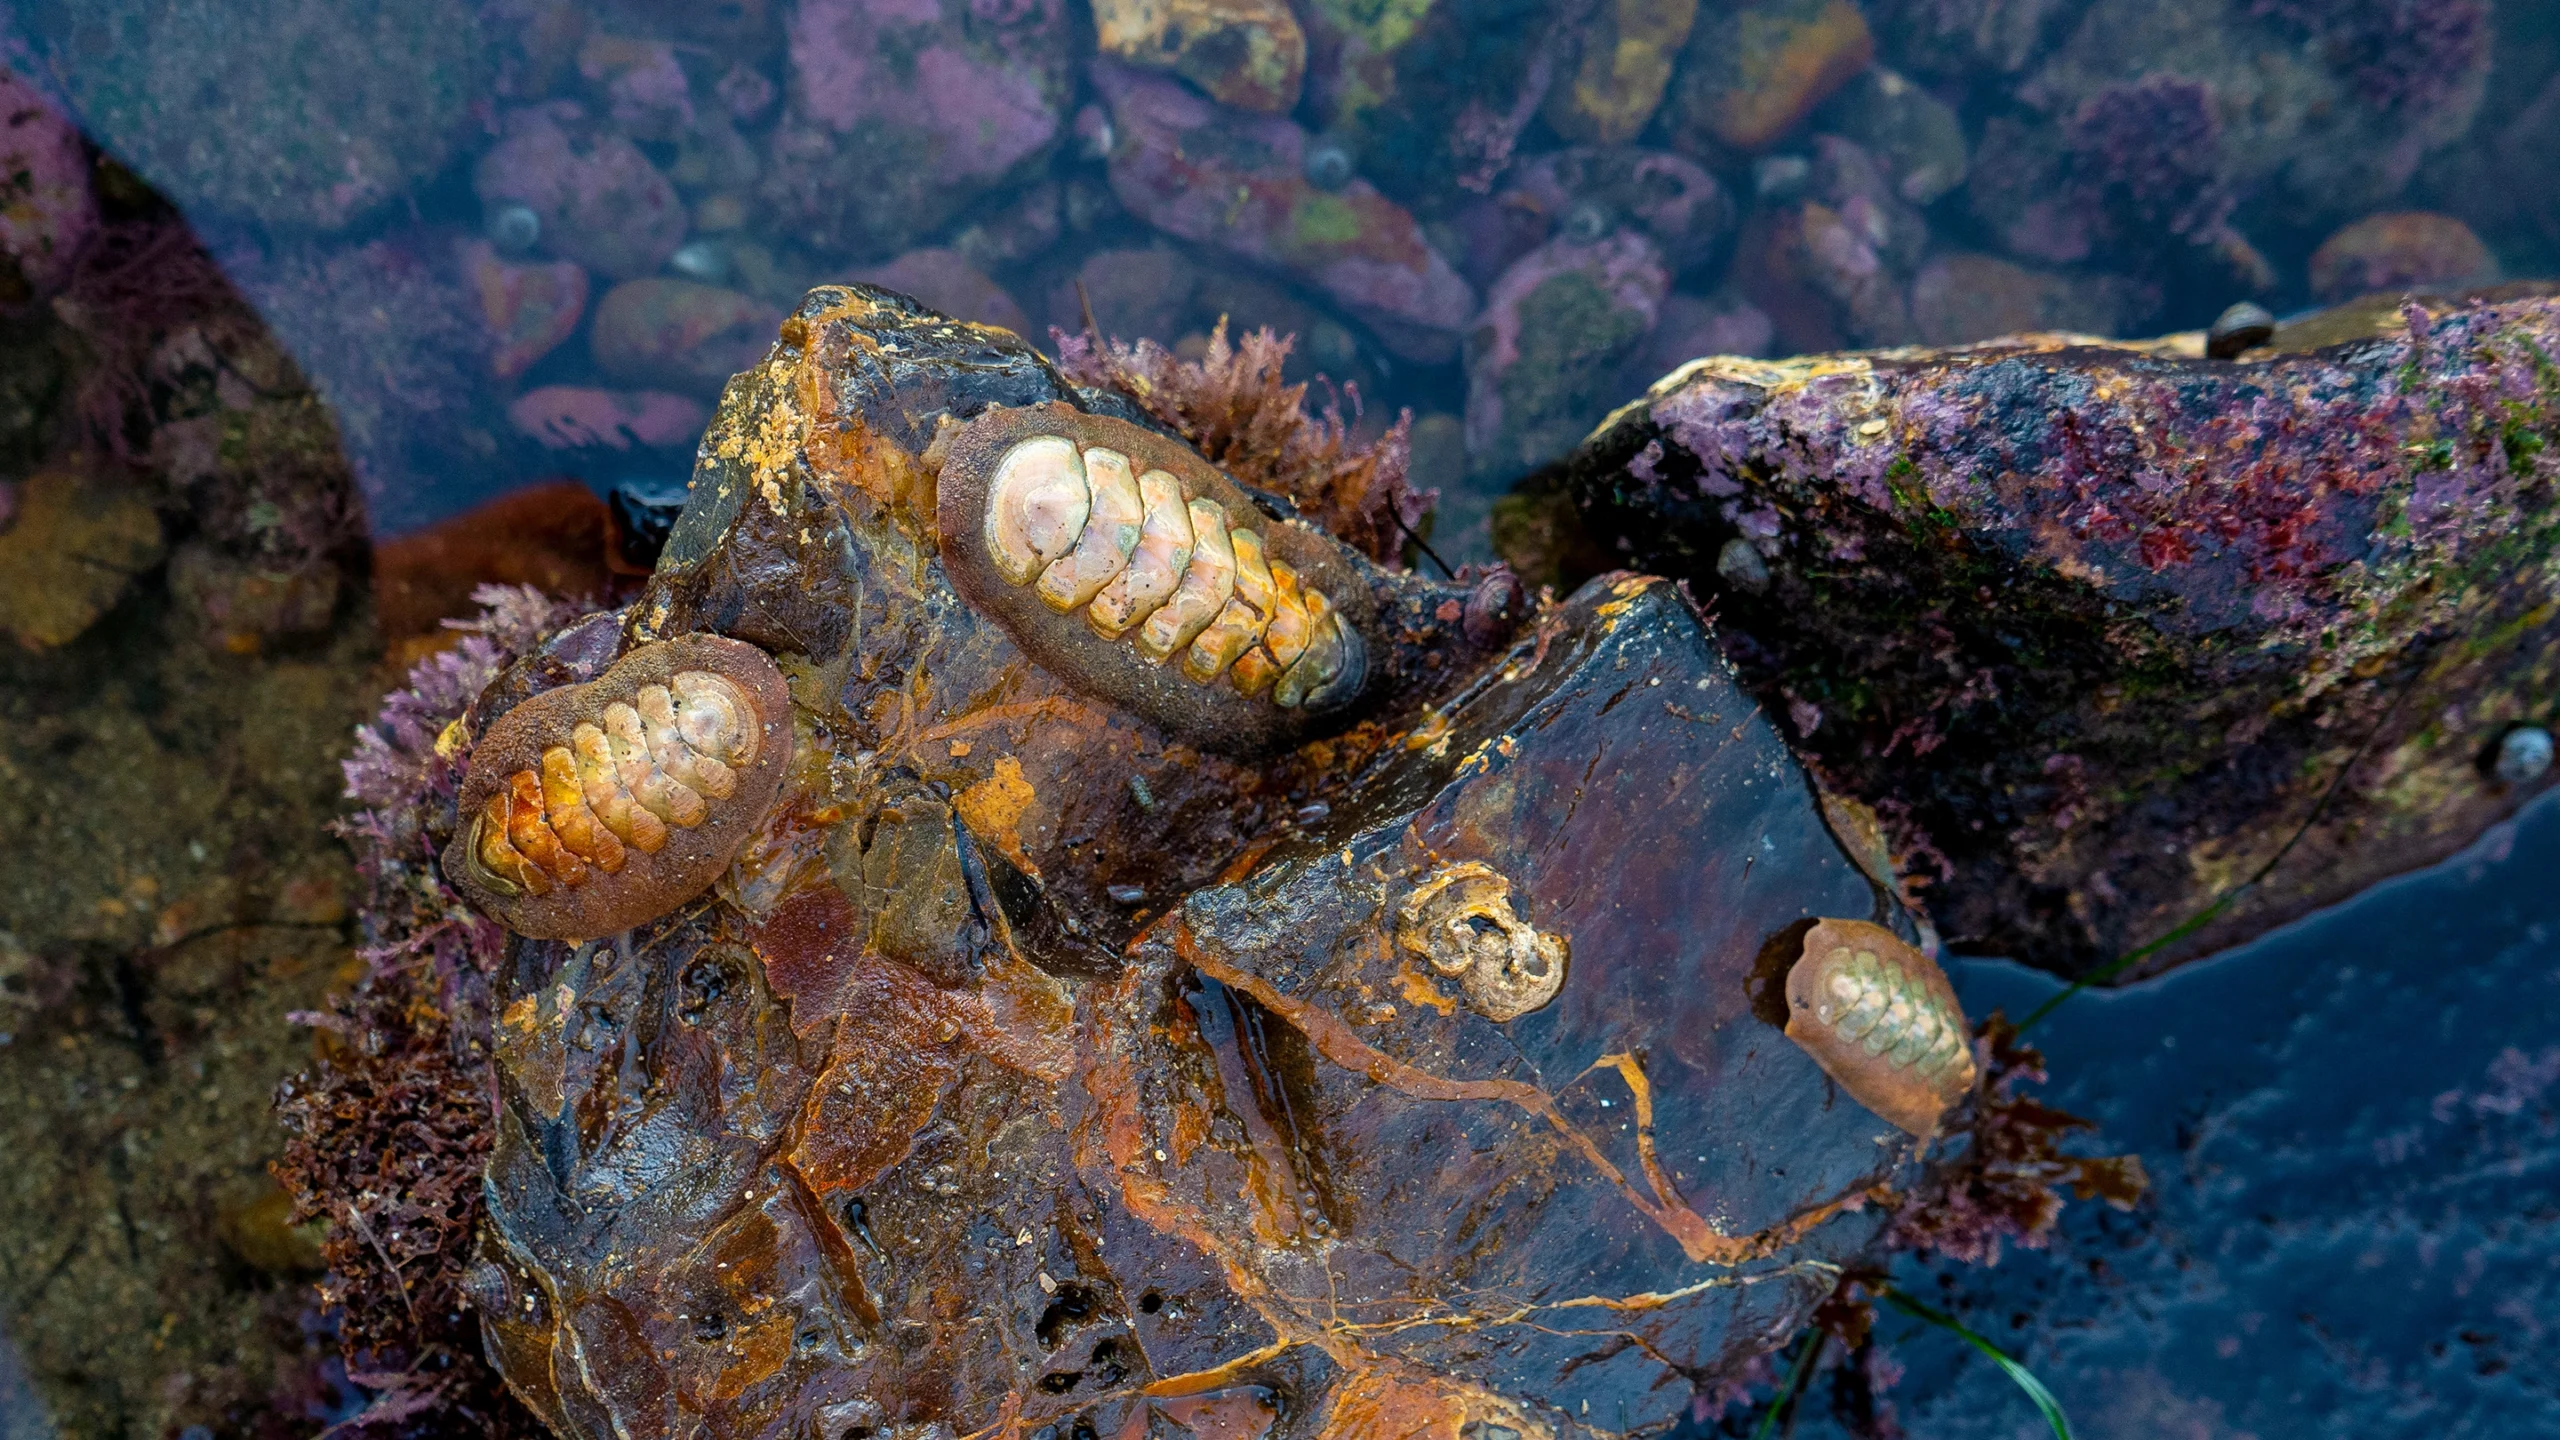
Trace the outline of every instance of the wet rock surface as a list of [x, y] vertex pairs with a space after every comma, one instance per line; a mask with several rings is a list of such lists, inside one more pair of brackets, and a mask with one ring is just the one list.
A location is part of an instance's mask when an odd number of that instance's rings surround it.
[[1949, 939], [2073, 974], [2157, 940], [2163, 965], [2240, 939], [2456, 849], [2533, 792], [2495, 777], [2489, 762], [2507, 728], [2543, 714], [2560, 648], [2543, 595], [2555, 509], [2548, 436], [2560, 401], [2547, 363], [2560, 310], [2537, 294], [2496, 291], [2479, 299], [2382, 300], [2289, 327], [2241, 362], [2204, 359], [2200, 333], [2132, 347], [2032, 338], [1966, 350], [1697, 364], [1666, 379], [1561, 467], [1554, 480], [1597, 545], [1714, 594], [1724, 642], [1763, 704], [1780, 713], [1817, 772], [1884, 811], [1907, 869], [1923, 876], [1929, 912]]
[[[1054, 397], [1112, 414], [1107, 392], [1070, 390], [1009, 338], [921, 313], [880, 291], [820, 289], [786, 323], [774, 356], [731, 386], [657, 576], [621, 619], [625, 643], [710, 627], [769, 649], [790, 677], [799, 742], [786, 800], [711, 901], [602, 942], [515, 942], [497, 978], [499, 1113], [482, 1262], [472, 1283], [491, 1353], [519, 1395], [564, 1434], [787, 1433], [848, 1427], [1337, 1434], [1497, 1423], [1533, 1435], [1654, 1429], [1793, 1327], [1878, 1232], [1881, 1201], [1911, 1175], [1909, 1139], [1838, 1092], [1780, 1029], [1789, 946], [1818, 914], [1909, 923], [1827, 827], [1815, 796], [1673, 585], [1624, 575], [1597, 583], [1517, 637], [1466, 638], [1464, 589], [1374, 570], [1387, 690], [1349, 731], [1258, 763], [1195, 751], [1077, 691], [946, 588], [927, 525], [943, 421]], [[483, 698], [478, 725], [529, 692], [596, 674], [610, 648], [572, 665], [518, 667]]]

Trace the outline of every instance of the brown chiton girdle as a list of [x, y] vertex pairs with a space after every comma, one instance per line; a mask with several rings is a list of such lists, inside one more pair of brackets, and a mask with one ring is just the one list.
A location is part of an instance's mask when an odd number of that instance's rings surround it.
[[717, 636], [686, 635], [641, 646], [593, 681], [540, 693], [499, 718], [474, 746], [460, 794], [460, 829], [442, 857], [446, 876], [477, 908], [519, 934], [538, 939], [584, 939], [617, 933], [673, 910], [709, 888], [756, 830], [780, 787], [793, 745], [788, 690], [773, 660], [754, 646]]
[[1868, 922], [1827, 919], [1815, 924], [1785, 982], [1789, 1016], [1785, 1032], [1858, 1102], [1903, 1130], [1924, 1139], [1935, 1133], [1947, 1110], [1972, 1088], [1976, 1074], [1964, 1015], [1941, 968], [1886, 929]]
[[956, 589], [1051, 672], [1197, 743], [1234, 752], [1289, 743], [1352, 708], [1367, 681], [1374, 605], [1367, 582], [1334, 540], [1300, 522], [1276, 520], [1187, 446], [1129, 423], [1050, 402], [1019, 408], [997, 407], [964, 426], [951, 441], [940, 474], [936, 507], [943, 563]]

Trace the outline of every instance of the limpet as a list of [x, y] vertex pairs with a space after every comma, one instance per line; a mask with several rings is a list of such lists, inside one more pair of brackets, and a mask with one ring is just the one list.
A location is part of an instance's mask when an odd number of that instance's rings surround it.
[[1300, 522], [1273, 520], [1234, 483], [1182, 444], [1135, 425], [1052, 402], [1023, 408], [996, 407], [960, 429], [945, 452], [936, 502], [940, 549], [953, 585], [977, 608], [995, 618], [1040, 663], [1070, 681], [1204, 744], [1240, 750], [1292, 739], [1356, 702], [1369, 677], [1369, 643], [1363, 631], [1376, 610], [1366, 580], [1336, 542]]
[[1813, 927], [1785, 983], [1790, 1017], [1784, 1031], [1857, 1101], [1896, 1126], [1923, 1139], [1935, 1133], [1947, 1110], [1972, 1088], [1976, 1074], [1968, 1024], [1941, 968], [1886, 929], [1868, 922], [1824, 918]]
[[774, 661], [756, 647], [718, 636], [688, 635], [640, 646], [592, 682], [549, 690], [524, 702], [493, 723], [473, 748], [459, 798], [460, 830], [443, 855], [446, 876], [474, 905], [515, 932], [534, 938], [581, 939], [616, 933], [671, 911], [707, 890], [753, 834], [777, 794], [792, 748], [788, 690]]

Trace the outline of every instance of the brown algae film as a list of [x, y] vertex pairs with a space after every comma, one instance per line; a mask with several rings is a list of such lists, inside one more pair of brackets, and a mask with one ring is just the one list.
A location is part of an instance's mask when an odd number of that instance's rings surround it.
[[1785, 1030], [1852, 1098], [1895, 1126], [1923, 1139], [1935, 1133], [1946, 1112], [1973, 1087], [1976, 1074], [1968, 1026], [1949, 982], [1938, 965], [1883, 927], [1868, 922], [1826, 919], [1815, 924], [1785, 982], [1789, 1017]]
[[619, 932], [670, 912], [706, 891], [756, 831], [779, 789], [792, 746], [787, 687], [772, 659], [754, 646], [717, 636], [689, 635], [639, 646], [594, 681], [543, 692], [492, 723], [472, 751], [460, 798], [460, 829], [443, 856], [447, 876], [479, 909], [518, 933], [534, 938], [585, 939]]
[[994, 618], [1046, 669], [1186, 735], [1234, 749], [1294, 738], [1312, 718], [1347, 709], [1368, 679], [1368, 584], [1333, 540], [1300, 523], [1274, 520], [1187, 446], [1123, 421], [1053, 404], [991, 411], [963, 428], [944, 460], [937, 515], [946, 567], [963, 596]]

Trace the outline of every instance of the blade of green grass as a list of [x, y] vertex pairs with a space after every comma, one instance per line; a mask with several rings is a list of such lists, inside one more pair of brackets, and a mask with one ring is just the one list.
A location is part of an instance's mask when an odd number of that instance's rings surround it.
[[1782, 1386], [1753, 1432], [1752, 1440], [1766, 1440], [1802, 1383], [1824, 1338], [1824, 1332], [1817, 1328], [1809, 1332]]
[[2067, 1420], [2056, 1398], [2030, 1371], [1950, 1315], [1915, 1301], [1897, 1289], [1885, 1289], [1880, 1296], [1896, 1308], [1917, 1318], [1945, 1329], [1967, 1342], [1994, 1362], [2034, 1403], [2058, 1440], [2071, 1440]]

